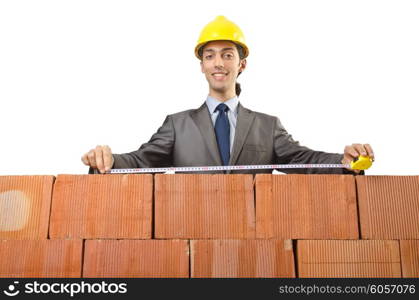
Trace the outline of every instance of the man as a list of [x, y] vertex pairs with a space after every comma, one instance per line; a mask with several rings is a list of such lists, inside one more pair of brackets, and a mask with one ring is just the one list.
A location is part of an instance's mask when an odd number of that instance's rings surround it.
[[[369, 144], [354, 144], [345, 147], [343, 155], [312, 150], [294, 141], [281, 124], [278, 118], [249, 110], [239, 103], [240, 85], [236, 82], [237, 78], [246, 68], [246, 61], [249, 51], [240, 28], [221, 15], [203, 29], [194, 53], [200, 60], [201, 70], [209, 84], [209, 94], [205, 102], [200, 108], [188, 110], [167, 116], [163, 124], [147, 143], [134, 152], [122, 154], [112, 154], [110, 146], [98, 146], [82, 156], [83, 163], [91, 167], [88, 173], [93, 173], [97, 169], [102, 173], [114, 168], [176, 167], [185, 166], [224, 165], [292, 164], [323, 163], [333, 164], [348, 163], [361, 155], [369, 156], [374, 160], [374, 152]], [[281, 169], [285, 172], [300, 173], [359, 173], [359, 171], [340, 169]], [[272, 170], [243, 170], [241, 171], [226, 171], [226, 173], [266, 173]]]

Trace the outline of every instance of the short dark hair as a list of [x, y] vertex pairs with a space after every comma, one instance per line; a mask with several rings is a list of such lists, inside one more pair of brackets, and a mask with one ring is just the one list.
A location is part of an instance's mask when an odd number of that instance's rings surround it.
[[242, 46], [237, 44], [235, 44], [239, 54], [239, 58], [242, 59], [246, 58], [245, 57], [244, 54], [244, 50]]
[[[244, 59], [245, 58], [244, 55], [244, 51], [242, 46], [238, 44], [233, 42], [235, 45], [237, 49], [239, 56], [240, 59]], [[199, 48], [198, 53], [199, 56], [202, 61], [203, 55], [203, 50], [205, 46], [207, 43], [203, 45]]]

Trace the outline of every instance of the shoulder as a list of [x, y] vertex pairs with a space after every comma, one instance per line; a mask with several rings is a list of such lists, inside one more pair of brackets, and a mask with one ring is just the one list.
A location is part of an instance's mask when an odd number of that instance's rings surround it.
[[254, 118], [262, 119], [260, 120], [274, 121], [278, 120], [278, 117], [264, 113], [252, 110], [243, 106], [244, 105], [239, 104], [239, 112], [241, 111], [245, 113], [252, 114], [256, 117]]
[[176, 119], [183, 118], [187, 116], [191, 113], [195, 111], [195, 109], [190, 109], [186, 110], [170, 114], [169, 117], [173, 118], [171, 119]]
[[199, 112], [203, 110], [208, 110], [206, 104], [204, 103], [198, 108], [185, 110], [175, 113], [169, 115], [167, 116], [171, 118], [174, 120], [176, 120], [183, 119]]

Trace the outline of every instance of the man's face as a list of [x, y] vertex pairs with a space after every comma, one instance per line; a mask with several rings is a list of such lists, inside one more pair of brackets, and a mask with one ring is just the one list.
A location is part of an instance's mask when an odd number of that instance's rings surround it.
[[238, 73], [243, 71], [246, 65], [246, 59], [240, 60], [238, 51], [234, 43], [227, 41], [214, 41], [208, 43], [204, 46], [201, 64], [201, 70], [205, 75], [211, 89], [219, 93], [226, 93], [233, 90], [235, 91], [235, 84]]

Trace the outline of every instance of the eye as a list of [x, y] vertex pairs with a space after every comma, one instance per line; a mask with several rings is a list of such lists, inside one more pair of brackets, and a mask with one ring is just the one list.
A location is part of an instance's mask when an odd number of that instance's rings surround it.
[[206, 55], [204, 58], [207, 60], [211, 59], [212, 57], [212, 55]]
[[229, 53], [227, 53], [223, 56], [228, 59], [232, 59], [234, 57], [233, 54]]

